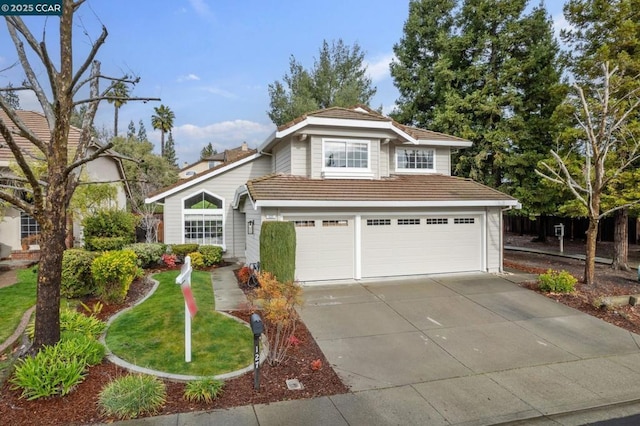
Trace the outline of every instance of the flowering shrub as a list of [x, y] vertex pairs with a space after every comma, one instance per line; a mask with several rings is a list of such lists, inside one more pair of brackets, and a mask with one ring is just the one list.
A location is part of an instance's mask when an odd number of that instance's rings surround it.
[[286, 354], [294, 341], [293, 337], [299, 317], [295, 308], [301, 305], [301, 288], [296, 282], [281, 283], [270, 272], [262, 271], [257, 274], [260, 286], [255, 289], [250, 297], [255, 304], [259, 304], [263, 312], [265, 327], [265, 333], [269, 343], [268, 348], [267, 359], [272, 366], [281, 363], [286, 359]]
[[177, 257], [175, 254], [163, 254], [161, 258], [162, 261], [166, 266], [170, 268], [174, 268], [176, 267]]

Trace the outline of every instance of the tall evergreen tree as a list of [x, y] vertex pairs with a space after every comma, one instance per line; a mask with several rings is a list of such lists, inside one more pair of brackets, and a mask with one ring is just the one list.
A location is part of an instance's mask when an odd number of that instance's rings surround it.
[[217, 154], [217, 151], [213, 146], [211, 142], [210, 142], [204, 147], [203, 147], [200, 153], [200, 159], [205, 159], [209, 158], [214, 155]]
[[138, 141], [142, 142], [147, 140], [146, 128], [145, 128], [143, 120], [139, 120], [139, 124], [137, 136]]
[[175, 142], [172, 135], [172, 133], [170, 130], [169, 135], [166, 143], [163, 157], [167, 160], [168, 163], [177, 168], [177, 157], [175, 149]]
[[[452, 134], [473, 141], [473, 147], [461, 151], [454, 172], [494, 187], [513, 192], [523, 184], [528, 192], [536, 189], [537, 179], [529, 180], [541, 153], [546, 152], [551, 139], [549, 119], [562, 98], [562, 91], [559, 85], [561, 71], [557, 63], [558, 47], [553, 37], [551, 21], [541, 6], [528, 14], [524, 13], [527, 0], [412, 0], [409, 9], [409, 17], [405, 24], [403, 38], [393, 47], [397, 60], [391, 64], [391, 73], [401, 95], [393, 115], [398, 121]], [[533, 153], [529, 159], [511, 157], [526, 151]], [[519, 169], [511, 173], [516, 164]], [[538, 210], [530, 203], [532, 211]]]
[[330, 44], [325, 40], [319, 51], [319, 55], [311, 69], [307, 70], [291, 55], [288, 74], [284, 75], [283, 82], [277, 81], [269, 85], [270, 107], [268, 114], [272, 121], [277, 125], [281, 125], [290, 121], [301, 115], [314, 110], [338, 106], [346, 107], [361, 104], [368, 105], [376, 92], [376, 88], [372, 86], [372, 80], [366, 75], [365, 54], [356, 42], [351, 48], [340, 39]]
[[131, 139], [135, 137], [136, 133], [136, 129], [133, 120], [131, 120], [128, 125], [127, 134], [127, 139]]

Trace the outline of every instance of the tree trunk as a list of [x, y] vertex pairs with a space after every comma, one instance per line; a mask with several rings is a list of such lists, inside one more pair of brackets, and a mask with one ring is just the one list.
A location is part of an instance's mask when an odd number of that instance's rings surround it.
[[73, 218], [71, 215], [67, 215], [66, 223], [66, 227], [65, 244], [66, 249], [70, 249], [74, 247], [73, 225]]
[[38, 350], [44, 345], [52, 345], [58, 342], [60, 338], [59, 310], [60, 306], [60, 289], [62, 270], [62, 258], [65, 247], [66, 214], [62, 205], [52, 210], [50, 226], [45, 226], [41, 232], [42, 246], [37, 283], [37, 299], [35, 319], [35, 333], [33, 350]]
[[613, 269], [620, 270], [629, 271], [630, 269], [628, 265], [628, 211], [626, 207], [615, 212], [614, 246], [613, 247], [613, 261], [611, 266]]
[[585, 264], [584, 283], [588, 286], [595, 287], [595, 266], [596, 244], [598, 232], [598, 224], [599, 220], [595, 218], [589, 218], [589, 225], [586, 234], [586, 244], [585, 249], [586, 255]]
[[119, 107], [117, 106], [115, 106], [114, 117], [114, 137], [117, 137], [118, 135], [118, 123]]

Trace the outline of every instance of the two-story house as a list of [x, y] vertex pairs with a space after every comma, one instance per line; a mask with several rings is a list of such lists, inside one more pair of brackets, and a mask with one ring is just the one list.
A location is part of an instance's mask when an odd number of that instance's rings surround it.
[[[126, 203], [129, 191], [120, 157], [117, 153], [109, 150], [106, 154], [82, 166], [81, 172], [87, 183], [107, 183], [113, 186], [115, 190], [115, 196], [108, 207], [122, 209], [126, 208]], [[40, 233], [40, 227], [33, 217], [11, 206], [0, 209], [0, 258], [19, 256], [21, 248], [21, 242], [30, 237]], [[22, 110], [17, 110], [17, 115], [34, 134], [42, 140], [47, 140], [51, 137], [48, 123], [44, 115], [38, 112]], [[0, 180], [9, 183], [14, 175], [10, 165], [16, 161], [11, 151], [4, 143], [4, 139], [0, 135]], [[15, 139], [20, 149], [27, 154], [30, 161], [35, 161], [39, 158], [37, 150], [32, 143], [15, 129]], [[68, 148], [71, 152], [75, 151], [80, 141], [80, 129], [71, 126], [69, 134]], [[82, 238], [81, 217], [75, 215], [73, 219], [72, 229], [74, 241], [81, 244]], [[0, 119], [7, 124], [10, 120], [4, 112], [0, 110]], [[88, 149], [89, 153], [94, 152], [100, 146], [96, 143]]]
[[193, 243], [222, 245], [228, 256], [244, 259], [248, 264], [260, 260], [259, 243], [261, 223], [273, 220], [294, 222], [297, 237], [296, 278], [303, 282], [354, 280], [367, 278], [478, 271], [495, 272], [502, 270], [502, 211], [520, 205], [514, 198], [470, 180], [451, 176], [451, 151], [472, 146], [469, 141], [439, 133], [398, 124], [389, 118], [363, 107], [350, 108], [331, 108], [310, 113], [280, 127], [259, 147], [257, 152], [202, 173], [166, 189], [146, 201], [164, 203], [165, 243]]

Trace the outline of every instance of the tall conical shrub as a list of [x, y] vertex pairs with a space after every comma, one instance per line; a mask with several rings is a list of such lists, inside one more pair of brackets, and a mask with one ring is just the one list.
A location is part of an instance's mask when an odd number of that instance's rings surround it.
[[296, 236], [294, 224], [292, 222], [278, 221], [267, 221], [262, 223], [260, 234], [260, 255], [261, 269], [271, 273], [275, 276], [277, 280], [284, 283], [294, 281], [295, 277], [295, 266]]

